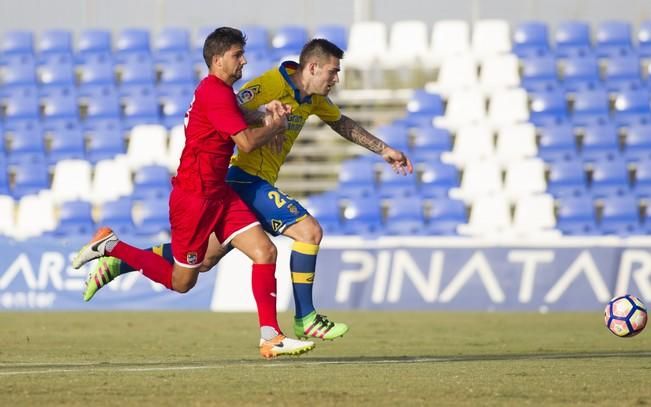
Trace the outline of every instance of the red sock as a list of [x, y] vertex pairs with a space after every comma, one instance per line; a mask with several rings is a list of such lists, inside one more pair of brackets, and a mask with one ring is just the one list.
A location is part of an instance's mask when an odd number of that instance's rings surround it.
[[275, 273], [276, 265], [275, 264], [253, 264], [252, 269], [252, 287], [253, 293], [257, 306], [260, 326], [270, 326], [282, 333], [278, 325], [276, 311], [276, 284]]
[[162, 257], [150, 251], [139, 249], [120, 241], [114, 247], [108, 254], [123, 261], [136, 270], [142, 270], [143, 274], [151, 280], [161, 284], [172, 290], [172, 278], [173, 266], [166, 260]]

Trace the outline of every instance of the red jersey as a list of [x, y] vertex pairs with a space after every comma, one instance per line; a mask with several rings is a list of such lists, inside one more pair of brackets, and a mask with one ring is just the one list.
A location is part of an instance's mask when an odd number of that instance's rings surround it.
[[218, 197], [226, 187], [225, 179], [231, 157], [235, 144], [231, 137], [248, 127], [240, 110], [232, 87], [213, 75], [209, 75], [200, 82], [195, 91], [193, 100], [185, 116], [185, 142], [176, 176], [172, 180], [173, 185], [187, 191], [207, 197]]

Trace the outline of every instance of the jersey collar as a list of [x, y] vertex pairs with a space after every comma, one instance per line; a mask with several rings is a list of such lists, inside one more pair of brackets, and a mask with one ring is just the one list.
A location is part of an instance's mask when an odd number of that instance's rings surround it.
[[[298, 69], [298, 64], [293, 61], [285, 61], [281, 63], [279, 69], [280, 73], [293, 90], [295, 99], [299, 104], [304, 103], [312, 103], [311, 95], [307, 95], [306, 97], [301, 100], [300, 96], [300, 92], [289, 75], [294, 72]], [[293, 71], [291, 73], [287, 70]]]

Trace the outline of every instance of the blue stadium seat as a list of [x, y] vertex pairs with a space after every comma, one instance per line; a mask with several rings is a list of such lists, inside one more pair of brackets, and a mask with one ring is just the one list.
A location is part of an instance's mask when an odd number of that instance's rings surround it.
[[608, 21], [603, 21], [598, 24], [596, 36], [596, 52], [599, 57], [606, 58], [627, 55], [633, 52], [631, 35], [631, 26], [629, 22], [612, 20]]
[[[112, 44], [111, 33], [109, 30], [101, 29], [88, 29], [80, 32], [78, 40], [78, 46], [77, 53], [83, 58], [84, 54], [100, 53], [99, 54], [112, 52]], [[85, 62], [82, 60], [78, 62]]]
[[628, 162], [639, 163], [647, 161], [651, 162], [651, 124], [648, 123], [644, 124], [634, 124], [628, 127], [626, 133], [624, 154]]
[[123, 123], [126, 129], [130, 129], [134, 126], [140, 124], [160, 124], [160, 108], [158, 100], [154, 95], [144, 96], [126, 98], [123, 102], [124, 106], [123, 115]]
[[247, 51], [247, 64], [243, 72], [242, 78], [235, 83], [234, 88], [238, 89], [245, 83], [259, 76], [268, 70], [276, 67], [276, 61], [274, 60], [266, 54], [256, 54], [248, 55]]
[[393, 199], [388, 203], [388, 207], [385, 230], [388, 235], [421, 235], [426, 234], [424, 210], [422, 200], [417, 196], [406, 198], [397, 198]]
[[638, 46], [637, 50], [640, 56], [646, 58], [651, 57], [651, 19], [643, 22], [639, 25], [638, 36]]
[[308, 34], [306, 28], [301, 25], [285, 25], [278, 28], [272, 39], [272, 47], [275, 58], [279, 60], [291, 55], [299, 55], [303, 46], [308, 40]]
[[2, 78], [2, 83], [3, 87], [26, 86], [33, 86], [37, 84], [36, 63], [34, 59], [31, 55], [26, 56], [18, 56], [5, 63], [3, 67]]
[[129, 28], [121, 31], [116, 41], [114, 55], [117, 62], [120, 63], [124, 62], [126, 58], [132, 57], [135, 55], [151, 55], [150, 38], [150, 34], [147, 29], [137, 28]]
[[75, 69], [72, 62], [62, 63], [61, 62], [54, 64], [47, 64], [41, 65], [38, 69], [38, 75], [41, 88], [42, 87], [67, 87], [76, 86]]
[[633, 195], [624, 195], [626, 196], [609, 197], [603, 200], [603, 206], [601, 219], [599, 225], [600, 232], [604, 235], [611, 235], [626, 236], [643, 234], [640, 219], [640, 212], [637, 200]]
[[92, 216], [92, 207], [91, 203], [84, 201], [69, 201], [61, 204], [59, 208], [59, 221], [57, 227], [51, 234], [58, 237], [74, 237], [90, 235], [94, 232], [95, 227]]
[[412, 128], [413, 140], [409, 156], [414, 164], [425, 163], [439, 160], [441, 153], [447, 151], [451, 151], [452, 147], [452, 137], [449, 131], [446, 129], [429, 126], [424, 126]]
[[50, 186], [50, 181], [48, 168], [44, 160], [43, 161], [27, 162], [18, 163], [11, 165], [10, 170], [13, 174], [14, 184], [12, 191], [12, 194], [16, 200], [26, 195], [34, 194], [44, 189], [48, 189]]
[[87, 159], [94, 165], [99, 161], [106, 159], [113, 159], [117, 154], [126, 154], [126, 148], [124, 138], [121, 131], [117, 128], [112, 129], [105, 129], [88, 133]]
[[513, 52], [520, 58], [537, 57], [546, 55], [550, 53], [548, 25], [544, 22], [538, 21], [523, 21], [515, 29], [513, 36]]
[[72, 35], [71, 31], [62, 29], [53, 29], [42, 32], [39, 41], [39, 53], [38, 55], [39, 63], [57, 63], [66, 62], [71, 64], [74, 62], [73, 53], [74, 53]]
[[332, 235], [341, 234], [342, 232], [340, 208], [336, 194], [330, 193], [325, 193], [317, 195], [313, 195], [307, 198], [305, 202], [305, 207], [312, 216], [316, 218], [326, 234]]
[[120, 70], [119, 81], [121, 85], [142, 84], [154, 85], [156, 81], [156, 69], [152, 60], [144, 58], [144, 59], [135, 60], [137, 59], [130, 60], [120, 66]]
[[563, 87], [568, 91], [574, 92], [593, 89], [600, 87], [601, 82], [598, 59], [592, 55], [567, 58], [563, 65]]
[[182, 97], [166, 98], [162, 100], [162, 124], [168, 128], [171, 128], [177, 125], [184, 123], [184, 118], [192, 99], [186, 96], [180, 96]]
[[417, 178], [415, 174], [402, 175], [394, 172], [392, 167], [388, 165], [383, 165], [381, 168], [377, 190], [382, 199], [388, 199], [402, 197], [407, 197], [416, 195], [418, 189]]
[[180, 63], [169, 63], [165, 64], [160, 67], [161, 71], [160, 82], [168, 84], [185, 84], [193, 86], [197, 84], [197, 76], [192, 65], [186, 62], [182, 62]]
[[99, 122], [107, 120], [111, 120], [115, 121], [120, 120], [121, 116], [120, 103], [117, 94], [112, 94], [102, 97], [97, 96], [93, 98], [89, 98], [86, 103], [87, 107], [84, 121], [84, 125], [87, 130], [91, 129]]
[[539, 129], [540, 136], [539, 141], [538, 156], [547, 162], [554, 162], [571, 160], [577, 158], [577, 150], [576, 141], [572, 126], [566, 123], [558, 124], [544, 126]]
[[409, 150], [409, 131], [406, 125], [391, 123], [393, 124], [382, 125], [375, 128], [373, 132], [375, 135], [389, 145], [398, 150], [405, 151]]
[[7, 162], [5, 154], [3, 150], [0, 150], [0, 195], [10, 195], [10, 191], [9, 176], [7, 169]]
[[15, 95], [12, 97], [4, 99], [5, 109], [5, 124], [8, 129], [13, 121], [17, 121], [26, 120], [35, 121], [39, 120], [40, 115], [39, 108], [39, 100], [35, 94], [20, 97]]
[[[648, 200], [651, 199], [651, 160], [642, 160], [636, 164], [635, 169], [635, 179], [633, 187], [633, 191], [637, 198]], [[651, 209], [649, 209], [647, 204], [647, 213], [651, 214]]]
[[346, 51], [348, 43], [348, 35], [346, 27], [344, 25], [334, 24], [327, 24], [316, 27], [313, 38], [324, 38], [328, 40], [338, 46], [342, 50]]
[[588, 55], [592, 53], [592, 48], [590, 32], [590, 27], [588, 23], [583, 21], [564, 21], [559, 24], [555, 32], [556, 47], [555, 51], [558, 56], [563, 58]]
[[241, 28], [247, 38], [247, 48], [246, 46], [247, 57], [251, 58], [255, 55], [261, 55], [267, 58], [271, 57], [271, 49], [269, 33], [268, 29], [266, 27], [257, 25], [246, 25]]
[[135, 200], [142, 200], [159, 199], [166, 201], [171, 189], [171, 176], [168, 168], [160, 165], [149, 165], [141, 168], [135, 173], [134, 180], [134, 191], [132, 197]]
[[16, 98], [35, 97], [39, 97], [39, 88], [34, 84], [29, 85], [21, 86], [0, 86], [0, 104], [4, 104], [6, 100], [10, 100]]
[[565, 95], [560, 89], [550, 91], [530, 93], [531, 101], [530, 121], [537, 126], [553, 123], [564, 122], [568, 116], [568, 108]]
[[8, 30], [10, 31], [5, 31], [0, 46], [0, 55], [4, 56], [15, 54], [34, 54], [34, 37], [32, 31], [18, 30]]
[[167, 199], [150, 199], [152, 200], [143, 201], [140, 205], [140, 212], [141, 218], [139, 223], [135, 229], [135, 234], [141, 236], [155, 236], [164, 233], [169, 234], [170, 230], [169, 215], [169, 204]]
[[597, 158], [604, 155], [604, 153], [610, 153], [613, 155], [619, 155], [620, 149], [619, 136], [617, 128], [611, 123], [593, 124], [585, 126], [583, 131], [581, 155], [584, 162], [593, 161]]
[[80, 129], [73, 129], [75, 130], [54, 132], [49, 134], [49, 147], [48, 160], [51, 166], [57, 163], [56, 162], [66, 159], [85, 159], [85, 141], [83, 133]]
[[23, 162], [37, 160], [45, 157], [45, 145], [43, 133], [40, 128], [32, 129], [33, 130], [27, 129], [20, 131], [11, 131], [10, 146], [8, 157], [8, 162], [11, 164], [15, 164]]
[[80, 86], [91, 85], [115, 84], [115, 75], [114, 66], [111, 64], [87, 63], [79, 66], [80, 74]]
[[409, 127], [422, 126], [431, 126], [433, 122], [433, 118], [444, 114], [443, 100], [439, 94], [431, 93], [421, 89], [415, 90], [407, 104], [407, 115], [403, 120]]
[[[197, 29], [194, 37], [192, 53], [192, 59], [195, 66], [205, 67], [206, 66], [205, 62], [203, 58], [203, 47], [205, 40], [210, 33], [212, 33], [215, 28], [214, 26], [204, 26]], [[247, 51], [247, 58], [248, 60], [249, 55]], [[247, 50], [248, 52], [248, 43], [247, 45]]]
[[574, 126], [582, 127], [584, 126], [609, 122], [610, 106], [610, 100], [608, 92], [603, 88], [599, 87], [593, 89], [577, 91], [574, 96], [572, 107], [572, 122]]
[[432, 201], [431, 209], [427, 219], [426, 230], [428, 234], [435, 235], [451, 236], [458, 235], [457, 228], [460, 224], [466, 224], [468, 219], [465, 204], [461, 201], [444, 197]]
[[614, 106], [614, 117], [618, 126], [632, 126], [640, 123], [649, 122], [651, 118], [650, 96], [648, 90], [644, 89], [620, 91], [616, 96]]
[[558, 74], [555, 56], [550, 55], [539, 57], [530, 57], [522, 60], [521, 86], [529, 92], [535, 92], [548, 91], [558, 87]]
[[343, 214], [344, 221], [342, 230], [344, 234], [351, 235], [374, 236], [383, 232], [384, 228], [382, 222], [382, 214], [379, 196], [373, 196], [358, 197], [347, 202], [344, 209]]
[[[168, 99], [185, 98], [191, 101], [194, 95], [195, 85], [187, 83], [159, 83], [155, 89], [154, 88], [154, 93], [162, 100]], [[148, 90], [145, 92], [140, 91], [139, 95], [146, 95], [152, 91]], [[124, 96], [129, 96], [138, 95], [134, 91], [132, 93]], [[241, 80], [235, 83], [243, 83]]]
[[190, 34], [187, 29], [179, 27], [167, 27], [162, 29], [156, 37], [154, 49], [154, 57], [157, 63], [165, 63], [183, 60], [190, 60]]
[[564, 197], [558, 199], [557, 224], [557, 228], [565, 235], [579, 236], [582, 235], [595, 235], [599, 233], [597, 229], [595, 208], [592, 199], [589, 195], [580, 195], [582, 196]]
[[[79, 122], [80, 118], [77, 97], [75, 93], [70, 92], [68, 93], [52, 94], [49, 96], [41, 99], [42, 104], [43, 122], [43, 126], [46, 131], [51, 131], [62, 126], [62, 123]], [[71, 89], [69, 88], [61, 88], [64, 89]]]
[[611, 92], [619, 92], [643, 87], [642, 80], [642, 73], [639, 58], [635, 55], [630, 55], [626, 56], [609, 58], [606, 62], [606, 66], [604, 74], [604, 82], [607, 89]]
[[459, 181], [460, 177], [459, 170], [453, 165], [436, 160], [420, 164], [422, 170], [420, 188], [420, 195], [425, 198], [447, 198], [450, 189], [459, 186]]
[[557, 198], [560, 198], [585, 195], [588, 191], [587, 176], [582, 162], [577, 160], [549, 163], [549, 173], [547, 183], [547, 192]]
[[620, 156], [609, 160], [598, 160], [592, 163], [592, 177], [590, 185], [590, 192], [594, 198], [601, 198], [627, 194], [631, 191], [629, 176], [629, 172], [627, 164]]
[[339, 196], [352, 198], [369, 195], [375, 192], [375, 164], [369, 160], [359, 159], [342, 162], [339, 174], [339, 182], [336, 191]]
[[130, 197], [126, 197], [103, 203], [100, 207], [99, 213], [100, 213], [98, 224], [108, 226], [119, 235], [130, 234], [134, 232], [135, 227], [132, 216], [132, 202]]

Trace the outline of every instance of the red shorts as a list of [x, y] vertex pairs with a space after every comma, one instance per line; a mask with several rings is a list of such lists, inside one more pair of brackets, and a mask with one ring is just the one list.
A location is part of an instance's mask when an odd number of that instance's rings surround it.
[[203, 261], [208, 245], [210, 235], [213, 231], [223, 246], [230, 242], [234, 237], [259, 223], [254, 215], [247, 206], [231, 188], [226, 186], [222, 195], [216, 199], [189, 193], [177, 187], [173, 188], [169, 198], [172, 253], [176, 263], [182, 266], [192, 268], [199, 267]]

